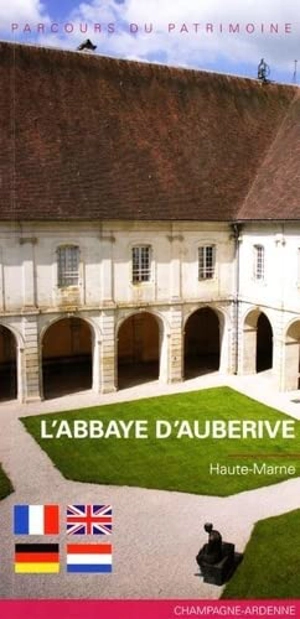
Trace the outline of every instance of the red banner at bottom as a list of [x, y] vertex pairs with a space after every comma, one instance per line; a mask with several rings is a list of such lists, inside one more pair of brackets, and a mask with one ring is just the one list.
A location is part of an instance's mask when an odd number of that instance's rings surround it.
[[255, 601], [237, 600], [228, 601], [188, 600], [139, 601], [135, 600], [125, 601], [54, 600], [6, 600], [0, 602], [0, 617], [4, 619], [24, 619], [24, 615], [32, 619], [50, 619], [54, 617], [66, 619], [95, 619], [101, 617], [105, 619], [174, 619], [192, 617], [219, 617], [254, 618], [258, 617], [284, 619], [290, 617], [300, 619], [300, 600], [259, 600]]

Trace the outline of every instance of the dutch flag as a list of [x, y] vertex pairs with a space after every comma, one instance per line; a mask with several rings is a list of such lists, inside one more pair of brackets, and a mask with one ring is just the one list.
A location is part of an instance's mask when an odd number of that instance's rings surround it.
[[14, 505], [14, 535], [55, 535], [59, 533], [59, 505]]
[[67, 573], [112, 573], [112, 544], [67, 544]]

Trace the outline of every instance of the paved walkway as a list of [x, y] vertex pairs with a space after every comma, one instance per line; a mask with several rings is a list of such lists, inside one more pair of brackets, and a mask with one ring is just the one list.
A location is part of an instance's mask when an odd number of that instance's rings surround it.
[[[212, 374], [177, 385], [160, 385], [156, 382], [100, 397], [88, 392], [31, 405], [8, 403], [0, 405], [0, 459], [15, 488], [15, 493], [0, 503], [1, 532], [0, 537], [0, 597], [13, 598], [181, 598], [190, 599], [219, 598], [221, 588], [205, 584], [197, 575], [195, 556], [206, 537], [202, 529], [204, 521], [212, 521], [226, 539], [235, 542], [238, 552], [244, 549], [256, 521], [300, 507], [300, 478], [225, 498], [199, 496], [181, 493], [79, 483], [65, 480], [46, 455], [26, 431], [18, 418], [22, 416], [132, 399], [227, 384], [251, 396], [300, 418], [300, 403], [291, 401], [299, 399], [299, 391], [292, 394], [275, 394], [270, 376], [244, 378], [228, 377]], [[12, 534], [12, 506], [17, 503], [41, 504], [50, 502], [59, 504], [108, 502], [113, 505], [114, 513], [113, 554], [114, 570], [112, 575], [66, 575], [63, 561], [60, 575], [14, 575], [13, 570], [14, 541], [44, 541], [45, 538], [14, 538]], [[63, 560], [66, 537], [63, 533], [60, 537]], [[58, 541], [57, 537], [49, 540]]]

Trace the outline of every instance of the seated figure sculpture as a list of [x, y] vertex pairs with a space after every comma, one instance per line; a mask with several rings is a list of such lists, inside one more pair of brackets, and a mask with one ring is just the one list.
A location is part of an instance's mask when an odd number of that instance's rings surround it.
[[233, 543], [223, 542], [222, 537], [219, 531], [213, 529], [213, 523], [207, 523], [204, 525], [204, 529], [208, 534], [208, 542], [202, 546], [197, 555], [196, 560], [200, 569], [200, 575], [203, 576], [204, 582], [217, 585], [221, 585], [229, 579], [243, 557], [239, 553], [235, 553], [235, 548]]
[[213, 529], [213, 524], [209, 523], [205, 523], [204, 529], [208, 534], [208, 542], [200, 550], [196, 558], [196, 559], [202, 573], [202, 567], [208, 564], [215, 564], [219, 562], [222, 558], [222, 536], [218, 531]]

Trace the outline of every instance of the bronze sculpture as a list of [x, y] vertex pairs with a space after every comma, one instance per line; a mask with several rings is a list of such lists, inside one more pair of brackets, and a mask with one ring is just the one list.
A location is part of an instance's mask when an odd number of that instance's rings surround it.
[[214, 529], [212, 523], [205, 523], [204, 529], [208, 534], [208, 542], [203, 545], [196, 556], [196, 560], [200, 569], [200, 574], [203, 578], [204, 582], [216, 585], [222, 585], [232, 576], [236, 568], [242, 559], [242, 554], [235, 552], [235, 545], [227, 542], [223, 542], [220, 532]]

